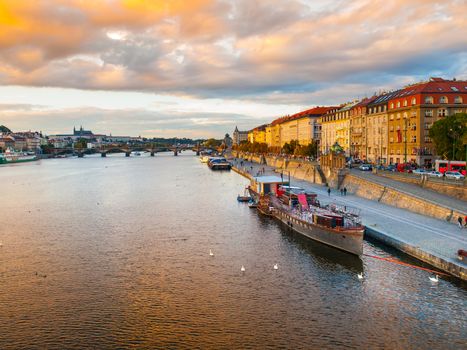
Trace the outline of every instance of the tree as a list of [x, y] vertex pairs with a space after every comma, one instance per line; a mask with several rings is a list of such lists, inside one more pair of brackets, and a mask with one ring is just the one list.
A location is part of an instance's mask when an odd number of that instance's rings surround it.
[[467, 114], [463, 113], [454, 115], [445, 117], [435, 122], [429, 131], [429, 136], [433, 141], [437, 154], [444, 159], [459, 160], [465, 160], [465, 149], [467, 142]]
[[285, 143], [282, 149], [282, 151], [286, 154], [290, 154], [290, 155], [294, 154], [296, 148], [300, 146], [298, 141], [296, 140], [291, 140], [290, 143]]
[[78, 149], [83, 149], [87, 148], [87, 140], [83, 138], [79, 138], [81, 139], [78, 139], [75, 143], [74, 147]]
[[0, 125], [0, 132], [5, 133], [11, 133], [11, 130], [5, 126], [4, 125]]
[[222, 141], [217, 140], [213, 138], [210, 138], [204, 142], [204, 145], [209, 148], [215, 148], [221, 145]]

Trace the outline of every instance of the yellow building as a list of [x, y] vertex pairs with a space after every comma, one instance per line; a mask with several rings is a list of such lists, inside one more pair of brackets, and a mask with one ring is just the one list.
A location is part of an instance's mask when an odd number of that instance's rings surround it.
[[350, 156], [350, 111], [359, 101], [353, 101], [355, 102], [348, 103], [338, 108], [333, 109], [321, 117], [321, 136], [320, 153], [329, 153], [332, 145], [337, 142], [344, 150], [346, 155]]
[[249, 131], [248, 132], [248, 141], [251, 143], [257, 142], [258, 143], [266, 143], [266, 125], [261, 125]]

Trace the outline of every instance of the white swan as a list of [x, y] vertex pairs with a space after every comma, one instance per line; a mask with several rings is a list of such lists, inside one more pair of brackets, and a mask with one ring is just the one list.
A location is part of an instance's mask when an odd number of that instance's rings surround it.
[[273, 265], [274, 270], [278, 270], [278, 264], [277, 263]]
[[429, 280], [432, 282], [437, 283], [439, 281], [438, 277], [440, 276], [436, 275], [434, 276], [436, 277], [429, 277]]
[[363, 273], [359, 273], [357, 274], [358, 278], [359, 279], [361, 279], [359, 280], [363, 279]]
[[241, 272], [245, 272], [245, 268], [242, 264], [241, 268]]
[[214, 255], [211, 249], [210, 248], [209, 254], [210, 256], [214, 256]]

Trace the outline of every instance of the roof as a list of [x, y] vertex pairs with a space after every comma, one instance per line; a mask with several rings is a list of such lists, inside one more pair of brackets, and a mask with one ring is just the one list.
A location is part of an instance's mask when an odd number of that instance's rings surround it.
[[281, 117], [274, 120], [270, 125], [275, 125], [294, 120], [300, 119], [306, 117], [311, 117], [313, 116], [318, 117], [328, 112], [328, 111], [338, 107], [332, 106], [327, 107], [323, 106], [319, 106], [288, 116]]
[[390, 99], [404, 97], [422, 93], [425, 94], [429, 94], [434, 93], [439, 94], [448, 93], [452, 94], [459, 93], [467, 93], [467, 80], [447, 80], [440, 78], [430, 78], [430, 80], [426, 82], [417, 83], [406, 87], [396, 92], [399, 92]]
[[281, 177], [270, 175], [266, 175], [268, 176], [260, 176], [254, 177], [254, 180], [258, 183], [264, 183], [268, 184], [275, 183], [288, 183], [288, 181], [284, 180], [283, 181]]

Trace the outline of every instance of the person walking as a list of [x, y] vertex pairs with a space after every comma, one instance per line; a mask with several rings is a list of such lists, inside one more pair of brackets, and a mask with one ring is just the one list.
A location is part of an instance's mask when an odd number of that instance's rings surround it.
[[344, 186], [343, 193], [344, 191], [344, 196], [346, 196], [347, 192], [346, 186], [345, 188]]
[[331, 192], [331, 190], [329, 186], [327, 190], [328, 196], [330, 196]]
[[459, 215], [458, 220], [459, 228], [462, 228], [462, 217], [460, 216]]
[[340, 190], [341, 196], [343, 196], [344, 195], [344, 191], [342, 187]]
[[467, 214], [464, 219], [465, 223], [465, 225], [463, 226], [467, 227]]

